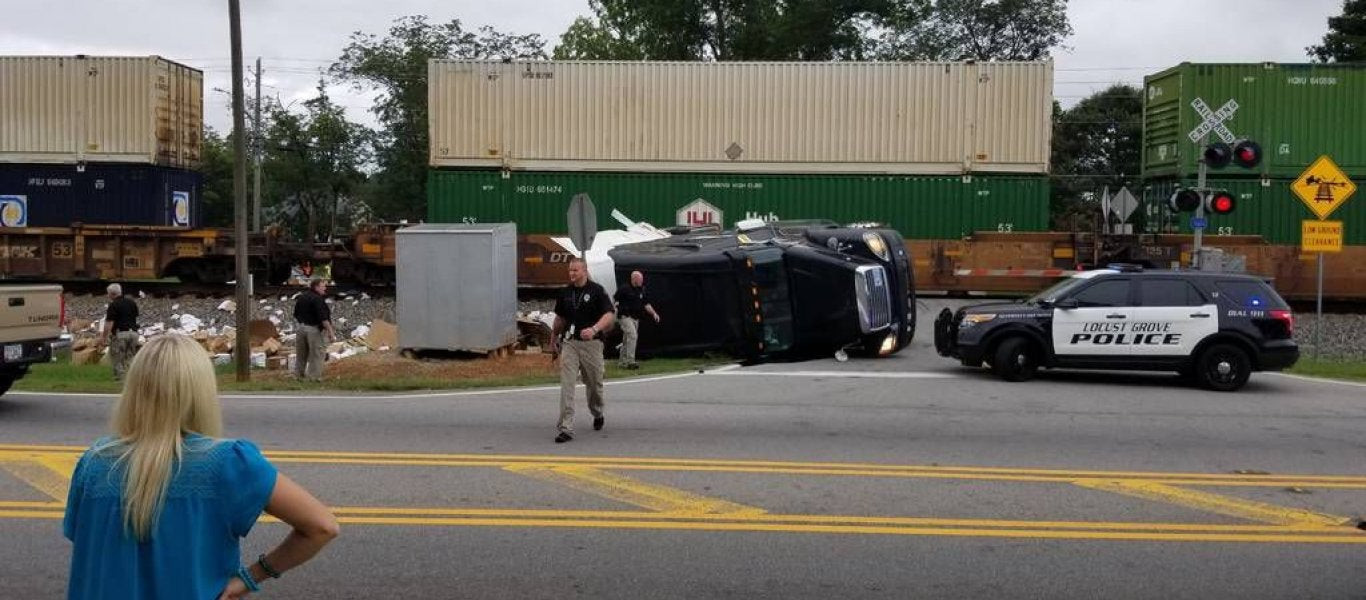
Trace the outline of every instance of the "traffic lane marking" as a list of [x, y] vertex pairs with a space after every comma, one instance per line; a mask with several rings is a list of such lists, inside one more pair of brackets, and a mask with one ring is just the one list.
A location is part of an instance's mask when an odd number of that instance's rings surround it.
[[1361, 387], [1366, 388], [1366, 383], [1324, 378], [1305, 376], [1280, 372], [1269, 372], [1263, 374], [1307, 382], [1321, 384], [1326, 384], [1353, 387]]
[[77, 459], [77, 455], [58, 453], [0, 454], [0, 470], [8, 473], [44, 495], [58, 501], [65, 501], [70, 478]]
[[700, 495], [667, 486], [649, 483], [589, 467], [546, 464], [542, 465], [530, 464], [503, 467], [506, 471], [567, 487], [597, 496], [661, 512], [686, 515], [714, 514], [723, 515], [754, 515], [766, 513], [764, 509]]
[[963, 374], [955, 372], [931, 371], [788, 371], [765, 371], [733, 370], [719, 373], [710, 373], [717, 376], [782, 377], [797, 377], [823, 379], [853, 378], [860, 379], [955, 379], [962, 378]]
[[[492, 526], [744, 532], [897, 535], [1080, 540], [1261, 543], [1366, 544], [1366, 533], [1347, 527], [1250, 526], [1100, 522], [1020, 522], [964, 519], [927, 519], [908, 517], [875, 517], [812, 515], [684, 515], [650, 512], [612, 511], [518, 511], [366, 507], [333, 507], [339, 523], [384, 526]], [[52, 510], [0, 510], [0, 519], [61, 519], [64, 513]], [[263, 517], [261, 522], [277, 522], [272, 517]]]
[[[270, 460], [283, 463], [466, 467], [502, 468], [522, 464], [576, 465], [612, 470], [677, 471], [792, 474], [797, 475], [836, 475], [866, 477], [945, 478], [996, 481], [1034, 481], [1071, 483], [1077, 479], [1142, 480], [1171, 485], [1273, 487], [1287, 486], [1355, 489], [1366, 489], [1366, 475], [1265, 474], [1082, 470], [928, 465], [904, 465], [864, 463], [803, 462], [750, 460], [587, 456], [402, 453], [344, 452], [269, 450], [263, 453]], [[0, 459], [50, 454], [79, 455], [86, 448], [70, 446], [0, 445]]]
[[1303, 509], [1288, 507], [1202, 491], [1190, 490], [1148, 481], [1125, 481], [1090, 480], [1073, 482], [1078, 486], [1086, 488], [1182, 506], [1198, 510], [1277, 525], [1284, 525], [1328, 527], [1344, 525], [1351, 521], [1348, 517], [1326, 514]]

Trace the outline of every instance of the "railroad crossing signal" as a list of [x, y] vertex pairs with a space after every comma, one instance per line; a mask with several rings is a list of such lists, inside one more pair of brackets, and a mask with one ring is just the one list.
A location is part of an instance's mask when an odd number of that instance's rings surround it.
[[1233, 195], [1225, 191], [1220, 190], [1208, 195], [1205, 200], [1205, 206], [1206, 212], [1215, 215], [1224, 215], [1231, 214], [1236, 209], [1236, 201]]
[[1234, 144], [1238, 138], [1227, 127], [1224, 123], [1234, 115], [1240, 106], [1232, 98], [1216, 111], [1212, 111], [1202, 98], [1196, 98], [1190, 104], [1202, 118], [1202, 122], [1187, 134], [1192, 143], [1201, 144], [1207, 134], [1213, 133], [1226, 144]]
[[1317, 160], [1291, 184], [1291, 189], [1320, 220], [1324, 220], [1347, 201], [1356, 192], [1356, 186], [1326, 154]]

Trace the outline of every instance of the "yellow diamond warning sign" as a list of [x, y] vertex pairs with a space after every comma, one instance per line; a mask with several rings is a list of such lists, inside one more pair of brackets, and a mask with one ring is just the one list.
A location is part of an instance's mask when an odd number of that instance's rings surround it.
[[1292, 190], [1319, 219], [1325, 219], [1344, 203], [1356, 190], [1356, 186], [1328, 156], [1321, 156], [1296, 180], [1291, 185]]
[[1302, 251], [1306, 253], [1317, 253], [1322, 252], [1337, 253], [1342, 251], [1343, 235], [1343, 222], [1336, 221], [1302, 220]]

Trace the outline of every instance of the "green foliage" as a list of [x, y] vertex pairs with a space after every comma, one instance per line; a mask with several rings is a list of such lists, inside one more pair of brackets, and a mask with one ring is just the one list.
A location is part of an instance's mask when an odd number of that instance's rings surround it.
[[1088, 230], [1099, 208], [1098, 200], [1107, 186], [1112, 193], [1127, 184], [1134, 193], [1140, 169], [1142, 103], [1140, 91], [1129, 85], [1117, 85], [1086, 98], [1070, 109], [1063, 112], [1055, 103], [1051, 164], [1052, 172], [1059, 174], [1052, 178], [1051, 211], [1056, 229], [1067, 231], [1086, 224], [1083, 228]]
[[1310, 57], [1318, 62], [1366, 62], [1366, 0], [1345, 0], [1342, 15], [1328, 18], [1329, 31], [1323, 38], [1322, 44], [1307, 48]]
[[562, 59], [671, 60], [827, 60], [868, 58], [871, 47], [870, 30], [892, 7], [888, 0], [590, 0], [591, 18], [582, 17], [575, 21], [562, 37], [553, 55]]
[[889, 31], [880, 41], [877, 57], [886, 60], [1037, 60], [1049, 57], [1052, 48], [1059, 46], [1073, 32], [1066, 13], [1067, 0], [897, 0], [886, 21]]
[[211, 128], [205, 127], [201, 166], [203, 181], [201, 197], [201, 208], [204, 227], [232, 227], [234, 213], [233, 164], [234, 156], [231, 138], [222, 136]]
[[296, 111], [273, 103], [262, 108], [267, 120], [263, 151], [263, 204], [270, 214], [269, 221], [286, 225], [300, 240], [316, 240], [349, 231], [356, 222], [369, 219], [368, 209], [356, 197], [366, 179], [363, 169], [370, 161], [373, 133], [361, 125], [348, 121], [342, 108], [332, 102], [326, 92], [324, 82], [319, 81], [317, 96], [304, 102], [300, 110]]
[[466, 31], [458, 20], [438, 24], [430, 23], [424, 15], [398, 18], [384, 38], [363, 32], [354, 33], [338, 61], [332, 65], [330, 72], [339, 79], [353, 83], [358, 90], [379, 92], [373, 111], [382, 127], [377, 139], [375, 161], [378, 168], [372, 187], [372, 208], [383, 220], [424, 219], [426, 215], [426, 173], [429, 149], [427, 110], [428, 60], [444, 58], [489, 59], [545, 58], [544, 41], [537, 35], [504, 34], [484, 26], [476, 32]]

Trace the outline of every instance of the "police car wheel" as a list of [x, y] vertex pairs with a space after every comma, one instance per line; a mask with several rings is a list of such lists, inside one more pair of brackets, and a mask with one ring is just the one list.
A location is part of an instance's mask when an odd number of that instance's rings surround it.
[[1023, 337], [1012, 337], [1004, 340], [997, 346], [992, 363], [992, 369], [998, 376], [1007, 381], [1020, 382], [1030, 380], [1036, 373], [1039, 366], [1039, 357], [1033, 343]]
[[1236, 346], [1224, 344], [1217, 344], [1205, 350], [1200, 356], [1197, 362], [1195, 375], [1200, 386], [1216, 391], [1236, 391], [1245, 385], [1251, 374], [1251, 362], [1246, 352]]

